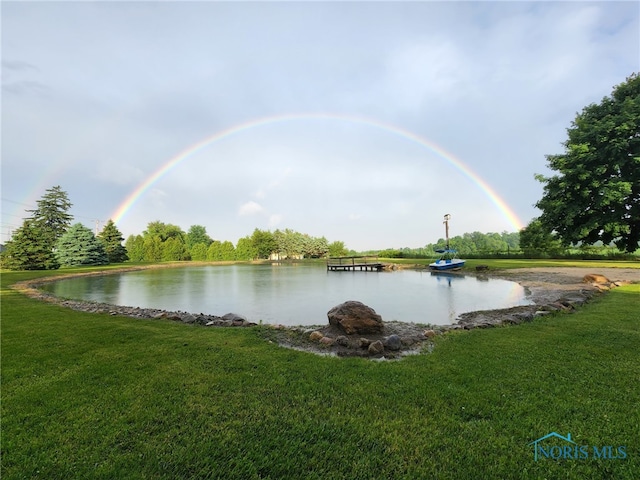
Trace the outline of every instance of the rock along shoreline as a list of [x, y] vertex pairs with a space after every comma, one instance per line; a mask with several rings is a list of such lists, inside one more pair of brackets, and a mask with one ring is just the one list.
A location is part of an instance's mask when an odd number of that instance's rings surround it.
[[[432, 348], [432, 338], [448, 331], [495, 327], [502, 325], [516, 325], [553, 312], [571, 312], [590, 300], [594, 296], [623, 284], [640, 281], [640, 270], [636, 269], [562, 267], [553, 269], [547, 268], [538, 268], [458, 273], [462, 275], [471, 275], [504, 279], [521, 283], [533, 304], [503, 309], [471, 312], [460, 314], [455, 323], [448, 325], [417, 324], [401, 322], [384, 322], [383, 331], [376, 335], [358, 336], [346, 335], [333, 325], [315, 326], [300, 326], [266, 325], [268, 332], [265, 337], [281, 346], [325, 355], [370, 357], [377, 358], [397, 358]], [[142, 319], [167, 319], [188, 325], [210, 327], [250, 327], [259, 325], [237, 314], [228, 313], [221, 316], [209, 314], [115, 305], [103, 303], [60, 298], [39, 289], [42, 285], [68, 278], [80, 276], [100, 276], [153, 268], [168, 268], [178, 265], [169, 264], [160, 266], [138, 267], [125, 267], [117, 269], [91, 272], [83, 272], [24, 281], [13, 284], [11, 288], [37, 300], [84, 312]], [[599, 272], [594, 278], [587, 277], [595, 271]], [[420, 265], [407, 268], [421, 268]]]

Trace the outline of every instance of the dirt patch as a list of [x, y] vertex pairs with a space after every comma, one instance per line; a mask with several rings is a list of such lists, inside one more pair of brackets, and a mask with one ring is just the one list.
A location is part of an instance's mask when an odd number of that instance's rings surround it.
[[595, 274], [603, 275], [611, 282], [634, 283], [640, 282], [640, 268], [599, 268], [565, 267], [560, 268], [546, 267], [526, 268], [506, 270], [490, 271], [483, 274], [495, 278], [500, 278], [516, 282], [525, 288], [530, 299], [538, 305], [556, 301], [566, 294], [586, 289], [595, 289], [592, 285], [587, 284], [582, 280], [586, 275]]

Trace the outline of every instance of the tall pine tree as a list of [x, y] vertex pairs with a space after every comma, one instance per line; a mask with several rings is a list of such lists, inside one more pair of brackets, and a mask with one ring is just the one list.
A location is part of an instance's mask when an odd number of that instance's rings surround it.
[[43, 234], [41, 228], [31, 219], [25, 219], [22, 226], [16, 230], [11, 240], [5, 245], [5, 249], [2, 253], [2, 267], [14, 270], [35, 270], [54, 269], [60, 267], [54, 255], [53, 250], [47, 243], [42, 241]]
[[16, 270], [54, 269], [60, 266], [54, 253], [54, 249], [56, 242], [65, 232], [71, 223], [72, 217], [68, 212], [72, 205], [66, 192], [62, 190], [59, 185], [47, 190], [41, 199], [37, 201], [37, 208], [33, 210], [27, 210], [31, 215], [15, 233], [13, 237], [7, 244], [2, 256], [2, 266]]
[[121, 244], [124, 240], [122, 235], [111, 218], [106, 224], [103, 229], [98, 235], [98, 239], [102, 241], [110, 263], [119, 263], [127, 261], [129, 259], [126, 248]]
[[32, 213], [30, 217], [41, 231], [42, 239], [43, 243], [52, 249], [59, 238], [64, 234], [71, 224], [73, 218], [68, 212], [72, 205], [66, 192], [62, 190], [60, 186], [54, 186], [46, 191], [42, 198], [37, 201], [37, 209], [26, 211]]

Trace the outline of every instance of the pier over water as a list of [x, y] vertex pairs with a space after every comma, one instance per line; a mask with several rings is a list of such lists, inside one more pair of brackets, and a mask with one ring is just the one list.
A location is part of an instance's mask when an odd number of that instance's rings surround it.
[[348, 256], [346, 257], [333, 257], [327, 259], [327, 271], [353, 271], [357, 270], [364, 271], [382, 271], [385, 265], [379, 261], [377, 256]]

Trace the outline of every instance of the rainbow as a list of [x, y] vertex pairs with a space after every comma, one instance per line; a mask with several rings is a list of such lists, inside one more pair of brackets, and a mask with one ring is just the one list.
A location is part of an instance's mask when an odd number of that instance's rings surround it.
[[199, 151], [216, 142], [255, 128], [276, 123], [307, 119], [324, 119], [339, 120], [381, 129], [422, 145], [445, 160], [479, 187], [482, 191], [500, 211], [512, 227], [518, 231], [524, 227], [523, 223], [509, 206], [492, 188], [487, 182], [474, 172], [465, 164], [443, 148], [432, 142], [411, 132], [390, 124], [364, 117], [339, 114], [315, 113], [305, 113], [301, 114], [287, 114], [256, 119], [236, 125], [207, 137], [171, 158], [136, 187], [115, 210], [110, 217], [117, 224], [151, 186], [180, 163]]

